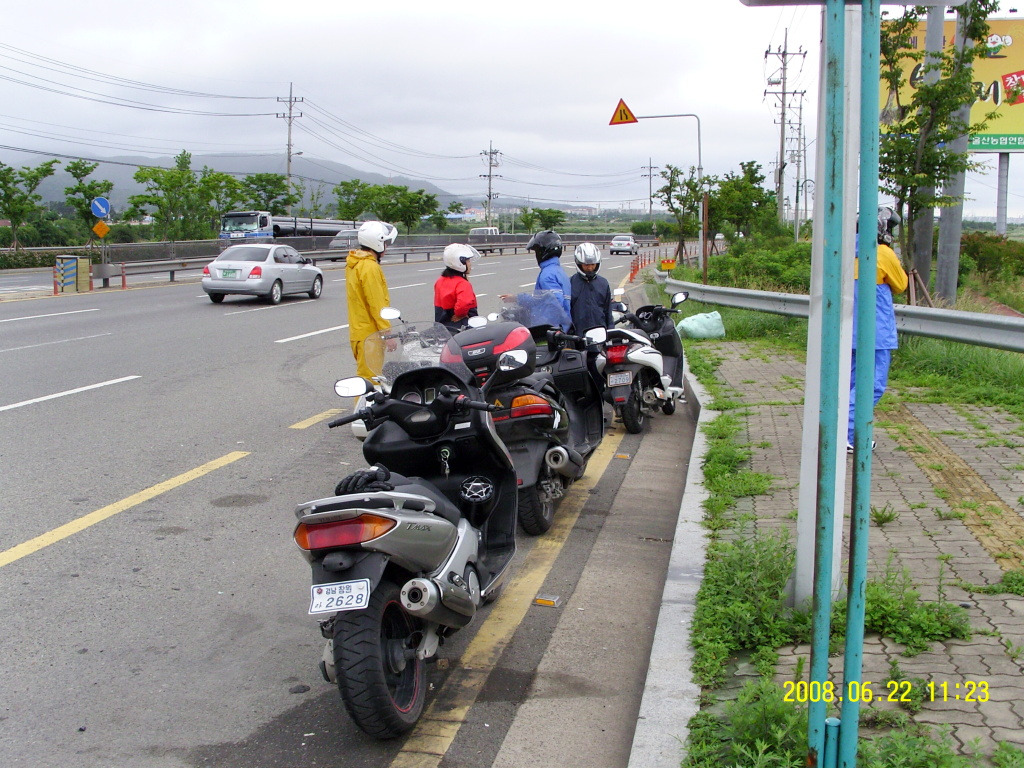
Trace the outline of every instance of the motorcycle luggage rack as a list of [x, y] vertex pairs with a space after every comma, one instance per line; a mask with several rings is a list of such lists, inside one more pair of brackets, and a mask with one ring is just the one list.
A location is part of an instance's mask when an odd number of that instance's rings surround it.
[[437, 507], [434, 501], [417, 494], [409, 494], [396, 491], [381, 491], [375, 492], [329, 497], [308, 502], [297, 507], [295, 514], [299, 520], [314, 515], [325, 515], [332, 512], [349, 513], [332, 516], [332, 519], [344, 519], [350, 517], [356, 517], [364, 510], [407, 510], [421, 512], [434, 513]]

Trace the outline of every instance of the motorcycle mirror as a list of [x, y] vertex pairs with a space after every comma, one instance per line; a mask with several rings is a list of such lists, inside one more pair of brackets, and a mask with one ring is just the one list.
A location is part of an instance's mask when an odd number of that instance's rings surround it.
[[490, 316], [486, 318], [478, 316], [468, 318], [468, 324], [470, 328], [476, 328], [485, 326], [490, 318]]
[[585, 336], [588, 342], [592, 344], [600, 344], [605, 342], [608, 336], [606, 328], [599, 326], [586, 331]]
[[398, 308], [388, 306], [390, 307], [385, 307], [380, 310], [380, 318], [388, 320], [401, 319], [401, 313]]
[[671, 302], [673, 307], [684, 302], [688, 299], [688, 292], [683, 291], [675, 293], [672, 297]]
[[623, 313], [627, 311], [627, 308], [625, 304], [621, 302], [614, 302], [610, 305], [613, 312]]
[[529, 354], [526, 350], [516, 349], [503, 353], [499, 358], [497, 364], [498, 370], [505, 372], [513, 371], [525, 366], [528, 362], [529, 358]]
[[623, 296], [625, 293], [625, 289], [621, 288], [617, 288], [613, 290], [613, 296]]
[[335, 385], [335, 391], [338, 396], [343, 397], [358, 397], [374, 390], [373, 385], [366, 380], [360, 377], [349, 377], [349, 378], [338, 380]]

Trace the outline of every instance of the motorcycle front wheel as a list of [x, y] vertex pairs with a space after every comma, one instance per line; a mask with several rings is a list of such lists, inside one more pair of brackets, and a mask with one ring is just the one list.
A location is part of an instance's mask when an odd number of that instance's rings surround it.
[[383, 579], [371, 595], [367, 609], [337, 613], [334, 625], [334, 654], [339, 690], [346, 709], [356, 724], [366, 733], [380, 739], [394, 738], [410, 730], [421, 715], [425, 699], [425, 662], [411, 653], [416, 647], [423, 623], [408, 614], [401, 605], [399, 585]]
[[621, 412], [622, 421], [628, 432], [632, 434], [638, 434], [643, 430], [646, 418], [642, 408], [642, 402], [640, 382], [638, 377], [635, 381], [626, 402], [622, 405]]
[[525, 532], [530, 535], [539, 535], [549, 530], [553, 522], [555, 511], [555, 501], [552, 494], [541, 490], [550, 482], [559, 482], [558, 478], [553, 477], [553, 471], [546, 465], [542, 467], [535, 485], [518, 490], [518, 508], [520, 525]]

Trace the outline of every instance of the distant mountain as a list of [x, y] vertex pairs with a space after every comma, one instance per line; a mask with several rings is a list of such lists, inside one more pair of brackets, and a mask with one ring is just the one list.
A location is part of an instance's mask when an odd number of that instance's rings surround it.
[[[316, 159], [308, 160], [304, 155], [292, 155], [292, 178], [306, 185], [308, 202], [309, 191], [323, 185], [322, 201], [329, 204], [334, 200], [333, 189], [340, 182], [358, 178], [370, 184], [393, 184], [436, 194], [441, 207], [446, 207], [453, 200], [467, 201], [473, 199], [479, 204], [479, 198], [466, 198], [451, 194], [428, 182], [396, 176], [390, 177], [375, 173], [360, 171], [354, 168], [327, 160]], [[110, 180], [115, 184], [109, 197], [114, 210], [124, 210], [128, 204], [128, 196], [142, 192], [142, 186], [133, 180], [133, 176], [140, 166], [174, 167], [174, 157], [115, 156], [106, 158], [94, 157], [90, 159], [101, 163], [90, 178]], [[218, 154], [214, 155], [192, 154], [191, 168], [197, 171], [206, 166], [218, 171], [240, 176], [258, 173], [286, 173], [287, 159], [285, 154], [249, 155]], [[43, 181], [38, 190], [45, 202], [65, 200], [64, 189], [75, 182], [63, 169], [68, 159], [56, 158], [62, 162], [53, 176]], [[0, 161], [16, 167], [35, 166], [50, 158], [42, 155], [29, 158], [20, 153], [0, 153]]]

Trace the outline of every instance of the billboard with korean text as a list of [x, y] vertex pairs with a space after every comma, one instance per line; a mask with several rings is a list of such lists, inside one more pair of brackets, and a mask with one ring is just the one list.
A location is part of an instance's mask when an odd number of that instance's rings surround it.
[[[1024, 152], [1024, 20], [989, 20], [990, 34], [987, 40], [987, 55], [975, 59], [973, 68], [976, 99], [971, 111], [971, 123], [977, 123], [994, 110], [998, 116], [990, 120], [985, 130], [971, 138], [969, 149], [974, 152]], [[910, 82], [900, 94], [902, 104], [909, 104], [910, 92], [921, 76], [919, 64], [910, 77]], [[955, 33], [955, 21], [944, 21], [944, 45], [952, 45]], [[925, 24], [921, 23], [912, 42], [918, 51], [925, 48]], [[891, 106], [892, 102], [883, 82], [881, 88], [881, 107]], [[887, 129], [883, 123], [882, 132]]]

